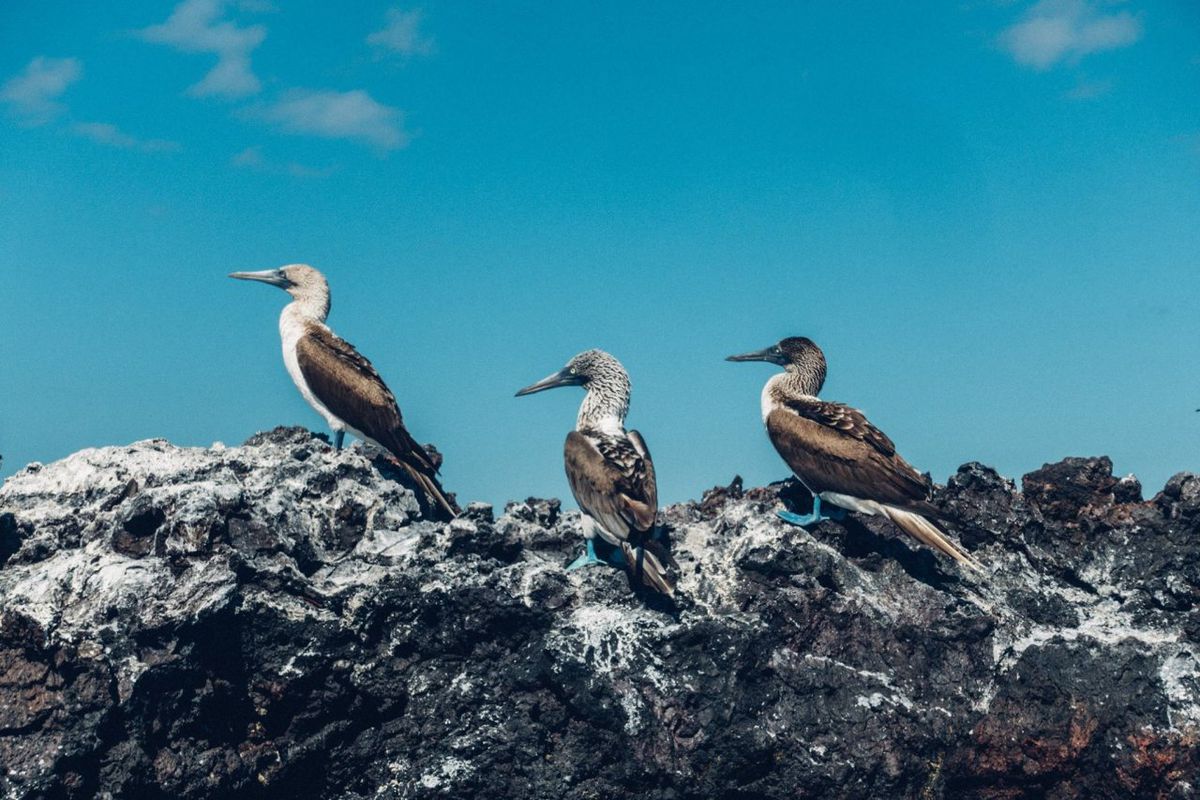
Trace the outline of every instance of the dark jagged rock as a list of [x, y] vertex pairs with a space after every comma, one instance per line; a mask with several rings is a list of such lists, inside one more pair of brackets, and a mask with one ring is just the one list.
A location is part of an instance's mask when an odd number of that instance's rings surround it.
[[563, 571], [579, 548], [578, 515], [544, 499], [510, 504], [499, 518], [482, 503], [447, 525], [421, 521], [412, 494], [356, 448], [339, 454], [308, 432], [281, 428], [235, 448], [181, 449], [160, 441], [86, 452], [12, 476], [0, 491], [0, 790], [7, 798], [653, 798], [1194, 798], [1200, 769], [1200, 478], [1183, 473], [1147, 502], [1135, 481], [1114, 479], [1108, 459], [1070, 459], [1025, 476], [1023, 493], [986, 466], [966, 464], [934, 498], [990, 573], [979, 579], [907, 541], [881, 520], [853, 516], [809, 531], [781, 524], [771, 513], [781, 500], [804, 502], [792, 482], [743, 491], [740, 481], [663, 512], [684, 575], [676, 604], [639, 600], [618, 570]]

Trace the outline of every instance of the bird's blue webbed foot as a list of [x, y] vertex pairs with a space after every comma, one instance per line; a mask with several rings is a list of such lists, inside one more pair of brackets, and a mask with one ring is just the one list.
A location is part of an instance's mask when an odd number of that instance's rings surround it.
[[340, 452], [344, 443], [345, 431], [336, 431], [334, 437], [334, 442], [335, 452]]
[[593, 565], [605, 565], [617, 567], [624, 567], [624, 558], [619, 548], [609, 546], [609, 551], [603, 557], [597, 554], [594, 538], [588, 538], [585, 552], [576, 559], [565, 569], [569, 572]]
[[801, 515], [788, 511], [776, 511], [777, 516], [782, 520], [790, 524], [800, 526], [809, 526], [825, 520], [839, 520], [845, 517], [845, 510], [833, 505], [828, 513], [822, 513], [821, 497], [813, 495], [813, 511], [806, 515]]

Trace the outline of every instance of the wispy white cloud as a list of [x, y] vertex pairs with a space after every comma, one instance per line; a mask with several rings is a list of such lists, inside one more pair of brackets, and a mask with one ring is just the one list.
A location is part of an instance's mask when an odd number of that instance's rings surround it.
[[255, 168], [263, 166], [265, 164], [260, 146], [252, 146], [234, 155], [231, 159], [231, 163], [235, 166], [242, 167]]
[[39, 56], [31, 61], [21, 73], [8, 80], [0, 89], [0, 100], [7, 104], [18, 120], [27, 125], [40, 125], [50, 122], [65, 111], [65, 106], [58, 101], [68, 87], [82, 77], [82, 64], [77, 58], [51, 58]]
[[322, 167], [313, 167], [295, 162], [279, 163], [267, 160], [262, 153], [262, 148], [258, 146], [253, 146], [245, 149], [236, 154], [230, 159], [230, 163], [236, 167], [273, 174], [285, 174], [293, 177], [309, 179], [328, 177], [337, 171], [337, 167], [333, 165]]
[[329, 177], [337, 171], [337, 167], [333, 166], [321, 167], [312, 167], [294, 162], [290, 162], [284, 165], [284, 169], [289, 175], [299, 178], [312, 179]]
[[403, 114], [400, 110], [377, 102], [364, 89], [341, 92], [330, 90], [291, 89], [283, 93], [277, 101], [247, 111], [248, 115], [266, 121], [286, 133], [309, 135], [327, 138], [357, 140], [383, 150], [389, 150], [404, 147], [410, 138], [403, 128]]
[[181, 149], [179, 142], [157, 139], [144, 139], [128, 134], [113, 124], [100, 122], [82, 122], [71, 125], [71, 131], [76, 135], [101, 144], [121, 149], [129, 149], [144, 152], [171, 152]]
[[237, 8], [243, 11], [253, 13], [274, 13], [280, 10], [271, 0], [235, 0], [235, 4]]
[[435, 45], [432, 38], [423, 35], [420, 30], [423, 14], [420, 10], [405, 11], [397, 8], [387, 10], [385, 27], [368, 35], [366, 40], [369, 45], [405, 56], [428, 55], [434, 51]]
[[261, 90], [261, 82], [252, 70], [250, 59], [252, 51], [260, 45], [266, 36], [266, 28], [260, 25], [243, 27], [223, 18], [228, 4], [227, 0], [185, 0], [175, 7], [166, 22], [140, 30], [136, 34], [145, 41], [168, 45], [185, 52], [216, 54], [217, 63], [203, 79], [189, 88], [189, 93], [195, 96], [216, 96], [235, 98], [251, 95]]
[[1104, 80], [1096, 81], [1081, 81], [1065, 93], [1065, 97], [1072, 100], [1078, 100], [1082, 101], [1095, 99], [1108, 93], [1113, 87], [1112, 81]]
[[1142, 24], [1136, 16], [1126, 11], [1103, 10], [1100, 5], [1086, 0], [1041, 0], [1026, 11], [1021, 19], [1000, 34], [999, 43], [1020, 64], [1040, 70], [1045, 70], [1064, 60], [1077, 61], [1088, 54], [1130, 46], [1142, 37]]
[[[76, 58], [50, 58], [39, 56], [31, 61], [22, 72], [5, 83], [0, 89], [0, 101], [7, 103], [16, 117], [25, 125], [41, 125], [51, 122], [67, 112], [69, 108], [59, 100], [70, 85], [82, 78], [82, 63]], [[166, 152], [180, 149], [179, 143], [160, 139], [144, 139], [128, 134], [115, 125], [102, 122], [69, 122], [69, 132], [75, 135], [111, 147], [149, 152]]]

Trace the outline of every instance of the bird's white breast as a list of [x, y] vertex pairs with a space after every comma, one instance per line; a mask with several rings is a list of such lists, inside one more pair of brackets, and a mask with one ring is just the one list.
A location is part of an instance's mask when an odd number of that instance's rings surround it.
[[777, 394], [775, 388], [778, 383], [786, 378], [787, 373], [778, 373], [770, 378], [764, 385], [761, 395], [761, 412], [762, 420], [765, 426], [768, 417], [772, 411], [779, 407], [778, 401], [776, 400]]
[[330, 412], [325, 406], [312, 392], [302, 373], [298, 362], [297, 345], [301, 338], [306, 334], [307, 326], [311, 324], [320, 324], [304, 318], [295, 304], [289, 304], [283, 311], [280, 318], [280, 332], [282, 343], [282, 353], [285, 366], [294, 383], [308, 404], [322, 416], [334, 431], [347, 430], [345, 423]]

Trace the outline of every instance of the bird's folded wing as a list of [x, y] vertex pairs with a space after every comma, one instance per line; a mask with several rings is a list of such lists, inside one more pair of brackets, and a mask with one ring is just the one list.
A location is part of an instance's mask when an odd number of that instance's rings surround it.
[[890, 439], [865, 419], [861, 412], [843, 405], [821, 401], [794, 401], [769, 413], [766, 424], [770, 439], [785, 461], [807, 488], [816, 493], [827, 491], [904, 507], [923, 503], [929, 495], [930, 487], [926, 479], [897, 454]]
[[611, 534], [623, 539], [628, 538], [630, 533], [650, 530], [654, 527], [657, 510], [657, 496], [653, 467], [640, 436], [637, 445], [628, 437], [597, 434], [586, 435], [573, 430], [567, 437], [564, 454], [566, 471], [574, 495], [582, 510], [594, 518]]
[[654, 524], [654, 518], [657, 514], [658, 503], [657, 499], [656, 476], [652, 459], [647, 446], [641, 434], [636, 430], [632, 430], [627, 433], [628, 439], [635, 449], [641, 461], [635, 464], [634, 477], [630, 483], [640, 487], [640, 494], [644, 499], [644, 503], [650, 510], [651, 518], [647, 528]]
[[402, 417], [394, 396], [370, 362], [351, 345], [335, 335], [325, 327], [313, 325], [298, 342], [296, 350], [299, 368], [310, 388], [320, 402], [341, 420], [374, 439], [400, 458], [413, 461], [429, 474], [436, 472], [425, 451], [412, 438], [404, 427]]
[[851, 437], [865, 442], [886, 457], [896, 454], [896, 449], [890, 438], [870, 422], [861, 411], [845, 404], [807, 398], [788, 399], [784, 406], [800, 416], [844, 433]]

